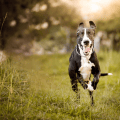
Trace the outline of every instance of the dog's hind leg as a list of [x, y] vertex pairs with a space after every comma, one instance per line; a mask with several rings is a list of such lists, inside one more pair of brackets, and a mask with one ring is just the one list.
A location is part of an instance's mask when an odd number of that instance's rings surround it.
[[100, 72], [97, 74], [95, 74], [92, 82], [92, 85], [94, 89], [95, 90], [99, 81], [100, 73]]
[[89, 91], [90, 96], [91, 100], [91, 106], [94, 106], [93, 94], [93, 92], [91, 91]]

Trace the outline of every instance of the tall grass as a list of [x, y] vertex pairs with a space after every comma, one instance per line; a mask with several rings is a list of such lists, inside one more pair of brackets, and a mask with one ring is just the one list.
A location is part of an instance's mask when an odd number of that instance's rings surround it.
[[0, 118], [3, 119], [14, 119], [12, 118], [18, 119], [23, 117], [23, 113], [26, 102], [27, 103], [26, 99], [29, 94], [28, 95], [29, 88], [28, 79], [26, 77], [26, 72], [23, 70], [18, 69], [20, 70], [14, 68], [14, 64], [11, 60], [11, 58], [0, 65]]
[[0, 67], [0, 108], [1, 106], [0, 113], [0, 119], [16, 119], [47, 120], [95, 120], [99, 119], [108, 120], [120, 120], [120, 97], [119, 93], [120, 89], [120, 77], [119, 70], [120, 60], [119, 62], [120, 57], [119, 53], [115, 52], [109, 52], [105, 51], [99, 53], [98, 56], [102, 72], [112, 72], [114, 76], [101, 77], [96, 91], [94, 92], [95, 106], [93, 107], [90, 106], [90, 98], [87, 90], [85, 90], [79, 85], [81, 97], [81, 101], [77, 101], [75, 93], [72, 91], [70, 81], [68, 74], [68, 67], [69, 63], [68, 61], [70, 54], [62, 55], [50, 55], [34, 56], [26, 57], [16, 56], [9, 59], [3, 63]]

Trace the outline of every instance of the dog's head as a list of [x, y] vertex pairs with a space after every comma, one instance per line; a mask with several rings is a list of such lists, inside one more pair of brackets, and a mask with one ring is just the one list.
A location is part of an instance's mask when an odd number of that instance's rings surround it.
[[90, 27], [91, 28], [84, 28], [84, 23], [80, 23], [77, 31], [77, 47], [79, 48], [78, 51], [79, 52], [80, 52], [79, 49], [82, 50], [83, 54], [86, 56], [90, 54], [91, 53], [92, 53], [94, 45], [94, 39], [96, 26], [93, 21], [89, 21]]

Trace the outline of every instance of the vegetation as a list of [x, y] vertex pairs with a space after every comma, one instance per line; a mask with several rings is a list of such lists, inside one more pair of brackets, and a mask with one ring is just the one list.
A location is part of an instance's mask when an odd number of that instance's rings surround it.
[[[60, 38], [55, 35], [57, 34], [55, 33], [60, 31], [62, 27], [64, 28], [75, 29], [75, 31], [79, 23], [82, 19], [79, 13], [77, 13], [74, 7], [65, 4], [57, 0], [11, 0], [13, 1], [7, 0], [1, 0], [0, 3], [0, 12], [1, 10], [0, 19], [0, 49], [15, 52], [16, 49], [20, 49], [18, 50], [24, 49], [24, 52], [29, 51], [29, 50], [32, 46], [32, 41], [40, 41], [41, 39], [49, 36], [50, 39], [55, 40], [56, 36], [58, 41], [59, 39]], [[62, 35], [60, 37], [66, 41], [66, 37], [65, 39]]]
[[11, 57], [0, 66], [0, 120], [4, 119], [8, 120], [15, 119], [22, 119], [27, 120], [25, 119], [38, 120], [36, 119], [45, 120], [90, 120], [102, 119], [105, 120], [116, 120], [120, 119], [120, 97], [119, 93], [120, 89], [120, 79], [119, 68], [120, 60], [119, 62], [120, 57], [119, 53], [111, 51], [109, 52], [105, 51], [101, 51], [98, 55], [99, 60], [102, 72], [112, 72], [114, 76], [101, 77], [96, 91], [94, 91], [95, 106], [91, 107], [90, 104], [90, 100], [89, 95], [87, 90], [83, 90], [83, 88], [79, 85], [80, 90], [81, 94], [81, 98], [80, 102], [76, 101], [76, 94], [72, 91], [70, 81], [68, 74], [68, 67], [69, 63], [68, 61], [70, 54], [58, 55], [59, 54], [52, 55], [32, 56], [28, 57], [16, 56]]
[[[81, 100], [77, 101], [75, 93], [71, 89], [70, 79], [68, 75], [69, 58], [70, 54], [62, 54], [64, 55], [57, 54], [51, 55], [31, 56], [27, 57], [19, 55], [13, 56], [8, 58], [7, 60], [0, 64], [0, 120], [24, 120], [28, 119], [33, 120], [87, 120], [91, 119], [92, 120], [100, 119], [107, 120], [116, 120], [120, 119], [120, 97], [119, 93], [120, 89], [120, 76], [119, 72], [120, 56], [118, 52], [112, 51], [108, 51], [104, 50], [98, 54], [98, 58], [100, 62], [101, 70], [103, 72], [112, 72], [114, 76], [101, 77], [97, 88], [94, 92], [95, 106], [91, 107], [90, 104], [90, 98], [87, 90], [85, 90], [79, 85], [81, 96]], [[32, 47], [33, 47], [32, 51], [40, 52], [45, 50], [51, 52], [58, 53], [59, 49], [65, 52], [71, 51], [68, 49], [73, 47], [75, 42], [75, 33], [78, 25], [82, 20], [80, 13], [76, 13], [76, 9], [71, 6], [65, 4], [56, 0], [0, 0], [0, 12], [1, 10], [0, 19], [0, 50], [4, 50], [19, 53], [25, 52], [28, 56]], [[116, 44], [114, 45], [119, 51], [120, 45], [119, 39], [120, 39], [119, 7], [117, 7], [118, 14], [115, 15], [113, 21], [113, 16], [106, 20], [101, 20], [97, 21], [97, 29], [100, 30], [105, 31], [109, 34], [113, 34], [112, 39]], [[66, 51], [64, 51], [64, 45], [66, 48]]]
[[120, 19], [120, 15], [119, 17], [120, 11], [120, 3], [116, 1], [116, 2], [111, 3], [109, 6], [109, 7], [104, 8], [103, 13], [102, 13], [100, 18], [98, 19], [96, 23], [97, 25], [97, 30], [99, 31], [103, 31], [107, 33], [108, 40], [109, 39], [113, 41], [113, 49], [118, 51], [119, 49], [120, 51], [120, 21], [119, 23]]

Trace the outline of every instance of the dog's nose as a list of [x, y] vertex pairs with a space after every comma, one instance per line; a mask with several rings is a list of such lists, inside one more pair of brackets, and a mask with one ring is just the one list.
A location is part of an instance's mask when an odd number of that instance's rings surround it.
[[89, 41], [87, 40], [83, 42], [85, 43], [83, 44], [88, 45], [89, 43]]

